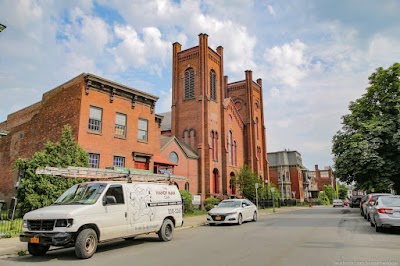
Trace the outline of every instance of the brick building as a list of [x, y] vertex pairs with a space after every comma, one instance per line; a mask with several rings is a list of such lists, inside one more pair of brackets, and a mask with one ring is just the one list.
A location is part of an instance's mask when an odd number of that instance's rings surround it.
[[155, 105], [158, 97], [119, 84], [91, 74], [82, 74], [44, 94], [40, 102], [9, 115], [6, 122], [0, 123], [2, 135], [0, 139], [0, 198], [8, 200], [15, 195], [15, 188], [18, 183], [17, 173], [13, 169], [14, 163], [18, 157], [30, 158], [35, 152], [43, 149], [45, 143], [49, 140], [54, 142], [59, 140], [64, 125], [68, 123], [72, 127], [74, 136], [78, 142], [89, 154], [89, 161], [92, 167], [104, 168], [112, 165], [116, 166], [141, 169], [152, 171], [154, 164], [152, 157], [160, 151], [160, 127], [162, 117], [155, 114]]
[[269, 162], [270, 181], [277, 186], [282, 198], [295, 198], [301, 201], [308, 197], [305, 192], [309, 189], [309, 181], [307, 177], [307, 169], [303, 166], [302, 161], [301, 154], [296, 151], [291, 151], [286, 150], [282, 151], [276, 152], [271, 152], [267, 154]]
[[318, 169], [318, 165], [315, 165], [315, 170], [313, 171], [308, 171], [307, 174], [310, 178], [314, 178], [317, 188], [320, 192], [324, 190], [324, 185], [331, 185], [336, 191], [336, 180], [334, 177], [333, 172], [331, 167], [327, 166], [322, 170]]
[[182, 51], [179, 43], [173, 43], [172, 93], [172, 108], [170, 114], [163, 114], [162, 134], [173, 136], [190, 147], [198, 157], [197, 177], [198, 181], [198, 192], [203, 199], [210, 196], [227, 197], [236, 194], [236, 189], [232, 184], [231, 180], [237, 170], [246, 163], [264, 180], [269, 180], [268, 164], [266, 156], [266, 138], [265, 133], [261, 79], [253, 82], [251, 70], [245, 71], [245, 80], [228, 83], [228, 77], [224, 75], [223, 47], [219, 46], [215, 51], [208, 46], [208, 34], [199, 34], [199, 45]]

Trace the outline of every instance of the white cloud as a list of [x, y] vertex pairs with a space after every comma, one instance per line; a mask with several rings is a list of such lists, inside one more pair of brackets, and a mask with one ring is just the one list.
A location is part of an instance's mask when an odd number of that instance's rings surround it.
[[276, 46], [270, 49], [265, 50], [264, 57], [269, 66], [272, 73], [272, 78], [293, 87], [297, 86], [300, 80], [307, 76], [309, 60], [304, 56], [304, 52], [307, 46], [302, 42], [297, 39], [291, 43], [287, 43], [281, 46]]
[[267, 6], [268, 10], [268, 11], [270, 14], [271, 15], [274, 17], [276, 16], [276, 12], [275, 11], [271, 5], [269, 5]]

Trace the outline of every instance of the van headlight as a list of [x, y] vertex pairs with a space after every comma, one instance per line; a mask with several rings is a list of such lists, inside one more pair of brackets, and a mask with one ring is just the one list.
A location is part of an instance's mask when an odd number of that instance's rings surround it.
[[73, 223], [73, 219], [58, 219], [57, 218], [55, 227], [67, 227], [67, 228], [71, 227]]
[[22, 227], [23, 228], [28, 228], [28, 225], [27, 220], [23, 220]]

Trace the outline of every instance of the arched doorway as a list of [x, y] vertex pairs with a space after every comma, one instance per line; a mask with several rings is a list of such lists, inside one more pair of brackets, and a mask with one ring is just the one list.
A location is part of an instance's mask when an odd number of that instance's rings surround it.
[[214, 194], [219, 194], [219, 173], [218, 169], [215, 168], [213, 171], [213, 182], [214, 188], [213, 186]]
[[235, 176], [235, 175], [232, 171], [230, 174], [230, 186], [231, 194], [234, 195], [236, 194], [236, 188], [235, 181], [236, 183]]

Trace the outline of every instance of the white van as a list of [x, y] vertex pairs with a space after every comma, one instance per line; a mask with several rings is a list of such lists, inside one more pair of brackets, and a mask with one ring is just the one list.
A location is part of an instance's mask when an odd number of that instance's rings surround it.
[[23, 232], [20, 236], [20, 241], [28, 243], [28, 252], [34, 256], [41, 256], [45, 255], [50, 246], [75, 246], [76, 257], [84, 259], [89, 258], [96, 252], [98, 242], [106, 241], [119, 238], [132, 239], [136, 236], [142, 234], [157, 233], [161, 241], [168, 241], [172, 239], [175, 227], [182, 226], [183, 222], [182, 215], [182, 199], [176, 186], [163, 183], [137, 182], [132, 183], [109, 181], [107, 182], [88, 182], [75, 185], [62, 194], [53, 205], [32, 211], [26, 214], [23, 219]]

